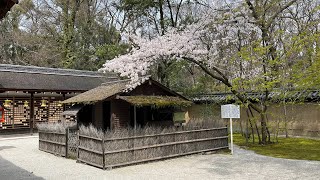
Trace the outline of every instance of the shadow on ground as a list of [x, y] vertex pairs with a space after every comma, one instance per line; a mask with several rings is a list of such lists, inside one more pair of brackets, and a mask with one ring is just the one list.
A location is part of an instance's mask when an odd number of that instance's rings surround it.
[[[5, 159], [0, 156], [0, 179], [20, 180], [22, 179], [42, 180], [43, 180], [43, 178], [35, 176], [32, 172], [29, 172], [15, 165], [9, 161]], [[0, 150], [14, 148], [14, 146], [0, 146]]]
[[5, 149], [9, 149], [16, 148], [15, 146], [0, 146], [0, 151]]

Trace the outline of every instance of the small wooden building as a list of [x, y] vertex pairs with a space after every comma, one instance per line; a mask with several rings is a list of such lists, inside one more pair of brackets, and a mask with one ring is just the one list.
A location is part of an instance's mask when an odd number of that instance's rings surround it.
[[66, 107], [59, 102], [98, 86], [105, 82], [118, 80], [118, 76], [111, 74], [105, 74], [96, 72], [65, 69], [49, 68], [30, 66], [22, 66], [16, 65], [0, 64], [0, 104], [5, 105], [4, 122], [0, 123], [0, 133], [7, 132], [12, 130], [16, 131], [21, 130], [29, 131], [35, 128], [35, 124], [39, 122], [56, 122], [60, 120], [60, 116]]
[[124, 128], [130, 126], [132, 127], [149, 125], [166, 126], [174, 124], [174, 112], [182, 111], [184, 107], [188, 106], [192, 104], [188, 99], [157, 82], [151, 79], [149, 79], [132, 90], [127, 91], [128, 80], [105, 83], [98, 87], [61, 102], [65, 104], [81, 104], [84, 106], [78, 111], [69, 111], [72, 112], [76, 112], [79, 124], [83, 124], [87, 125], [91, 123], [98, 128], [105, 129], [113, 129]]

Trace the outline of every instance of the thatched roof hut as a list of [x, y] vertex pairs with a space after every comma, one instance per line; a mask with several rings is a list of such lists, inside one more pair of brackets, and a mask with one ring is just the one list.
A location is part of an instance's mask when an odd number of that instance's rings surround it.
[[86, 124], [93, 123], [96, 127], [105, 129], [120, 128], [129, 126], [144, 125], [152, 123], [156, 123], [161, 125], [168, 124], [173, 124], [173, 113], [178, 109], [179, 111], [183, 107], [189, 106], [193, 103], [183, 96], [173, 91], [156, 81], [150, 79], [142, 84], [131, 90], [127, 90], [127, 86], [130, 81], [126, 80], [110, 82], [105, 83], [100, 86], [68, 99], [62, 102], [65, 104], [82, 104], [85, 106], [80, 110], [79, 108], [78, 122]]
[[102, 101], [109, 100], [114, 98], [116, 99], [120, 99], [134, 105], [139, 106], [151, 106], [151, 105], [159, 107], [174, 106], [189, 106], [192, 102], [185, 97], [175, 92], [170, 90], [166, 87], [159, 83], [151, 79], [146, 82], [135, 89], [140, 88], [144, 86], [148, 83], [151, 85], [154, 84], [159, 88], [158, 90], [167, 92], [158, 94], [160, 95], [154, 95], [158, 93], [150, 91], [148, 92], [131, 93], [137, 91], [135, 90], [128, 91], [127, 86], [130, 82], [129, 80], [113, 81], [104, 83], [97, 87], [73, 97], [66, 100], [61, 103], [66, 104], [93, 104], [97, 102]]
[[[62, 103], [67, 104], [73, 103], [82, 104], [91, 104], [95, 103], [99, 101], [107, 100], [113, 98], [120, 99], [137, 106], [154, 106], [158, 107], [175, 106], [188, 106], [192, 103], [184, 97], [170, 90], [171, 94], [170, 96], [166, 95], [167, 96], [153, 95], [147, 95], [143, 94], [130, 96], [130, 92], [127, 92], [127, 84], [130, 83], [128, 80], [123, 80], [121, 81], [117, 81], [104, 83], [101, 85], [95, 88], [63, 101]], [[157, 82], [153, 80], [149, 80], [150, 82], [157, 83]], [[165, 87], [162, 84], [161, 87]]]

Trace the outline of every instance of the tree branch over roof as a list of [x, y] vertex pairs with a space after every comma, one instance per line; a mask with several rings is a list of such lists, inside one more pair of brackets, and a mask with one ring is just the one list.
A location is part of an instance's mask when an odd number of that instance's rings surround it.
[[227, 77], [217, 68], [216, 67], [212, 67], [212, 69], [218, 73], [221, 77], [214, 75], [204, 64], [193, 59], [193, 58], [184, 57], [182, 58], [188, 61], [196, 64], [207, 74], [213, 78], [220, 81], [230, 88], [231, 88], [231, 92], [244, 104], [248, 103], [248, 106], [252, 108], [259, 113], [263, 112], [262, 111], [261, 109], [249, 101], [248, 100], [245, 96], [241, 95], [238, 91], [234, 89], [232, 85], [229, 81]]

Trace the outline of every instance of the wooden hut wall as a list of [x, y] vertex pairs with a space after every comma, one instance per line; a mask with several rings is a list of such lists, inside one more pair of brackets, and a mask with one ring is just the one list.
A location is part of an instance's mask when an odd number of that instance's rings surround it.
[[116, 129], [128, 127], [128, 126], [130, 123], [130, 104], [124, 101], [116, 99], [115, 99], [111, 101], [111, 115], [112, 113], [111, 119], [112, 129]]
[[103, 102], [98, 102], [94, 105], [93, 109], [94, 107], [93, 118], [93, 125], [98, 128], [101, 129], [103, 129], [103, 105], [102, 107]]
[[[4, 103], [6, 99], [10, 100], [9, 105], [5, 111], [5, 121], [0, 129], [17, 129], [30, 128], [30, 97], [26, 96], [27, 97], [0, 97], [0, 102]], [[62, 100], [62, 98], [52, 97], [35, 97], [34, 104], [34, 117], [35, 121], [34, 124], [41, 122], [56, 122], [60, 120], [60, 115], [63, 111], [63, 106], [60, 106], [58, 102]], [[46, 99], [46, 106], [41, 107], [42, 99]], [[28, 106], [24, 106], [26, 101], [28, 102]]]

